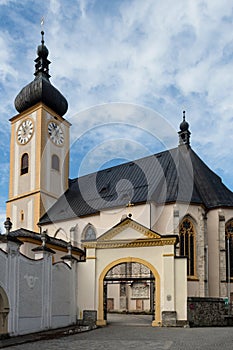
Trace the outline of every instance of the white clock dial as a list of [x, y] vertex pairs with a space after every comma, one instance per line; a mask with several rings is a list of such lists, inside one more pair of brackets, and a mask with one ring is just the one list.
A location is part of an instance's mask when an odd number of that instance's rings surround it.
[[48, 133], [51, 140], [54, 144], [59, 146], [63, 145], [64, 141], [64, 137], [63, 132], [61, 128], [56, 122], [53, 121], [48, 124]]
[[33, 123], [31, 119], [25, 119], [20, 125], [17, 131], [17, 138], [19, 143], [23, 145], [30, 141], [31, 137], [33, 136], [34, 128]]

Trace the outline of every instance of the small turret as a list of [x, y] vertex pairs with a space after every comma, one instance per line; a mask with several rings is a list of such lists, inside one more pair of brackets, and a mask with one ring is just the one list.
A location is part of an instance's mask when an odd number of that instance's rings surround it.
[[185, 145], [190, 146], [190, 138], [191, 132], [189, 130], [189, 125], [187, 121], [185, 119], [185, 111], [183, 111], [183, 120], [180, 125], [180, 131], [178, 132], [179, 136], [179, 145]]

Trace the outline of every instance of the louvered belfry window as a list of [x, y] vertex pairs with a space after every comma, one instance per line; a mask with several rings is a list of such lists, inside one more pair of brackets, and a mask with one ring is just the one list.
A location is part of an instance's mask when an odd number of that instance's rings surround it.
[[187, 275], [190, 276], [194, 276], [195, 274], [195, 233], [193, 224], [189, 219], [185, 218], [180, 225], [180, 256], [185, 256], [188, 258], [187, 261]]

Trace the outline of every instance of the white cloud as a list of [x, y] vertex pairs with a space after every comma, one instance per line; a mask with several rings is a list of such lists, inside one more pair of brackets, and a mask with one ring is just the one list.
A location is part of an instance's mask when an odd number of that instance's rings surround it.
[[[9, 7], [12, 1], [1, 1], [0, 5], [5, 4], [6, 14], [9, 25], [1, 23], [0, 45], [2, 49], [0, 53], [0, 75], [4, 84], [0, 93], [1, 127], [4, 119], [4, 141], [9, 130], [5, 127], [8, 119], [14, 113], [13, 104], [14, 97], [24, 85], [33, 79], [33, 61], [36, 57], [36, 47], [40, 41], [40, 19], [43, 14], [45, 18], [45, 41], [50, 53], [52, 82], [68, 98], [70, 112], [66, 115], [72, 120], [72, 141], [87, 131], [97, 127], [98, 135], [91, 133], [93, 148], [97, 146], [106, 129], [100, 128], [101, 124], [112, 122], [129, 124], [149, 131], [169, 147], [178, 144], [176, 131], [181, 120], [183, 108], [187, 109], [187, 116], [192, 134], [191, 142], [214, 169], [229, 169], [232, 159], [230, 147], [232, 143], [233, 87], [232, 73], [233, 69], [232, 8], [232, 0], [196, 0], [160, 1], [146, 0], [113, 1], [110, 7], [108, 1], [81, 0], [77, 1], [51, 0], [41, 3], [38, 9], [24, 1], [20, 7]], [[158, 127], [158, 121], [154, 123], [151, 112], [144, 113], [134, 105], [147, 106], [162, 115], [173, 131], [166, 134], [167, 128]], [[109, 127], [109, 140], [119, 138]], [[112, 104], [108, 102], [125, 102], [124, 109]], [[98, 146], [98, 160], [96, 167], [101, 161], [100, 156], [103, 149]], [[86, 110], [87, 108], [105, 103], [105, 107]], [[230, 171], [224, 170], [226, 181], [231, 178]], [[142, 146], [144, 141], [138, 133], [136, 140]], [[119, 151], [119, 145], [115, 144], [112, 148], [113, 153]], [[132, 148], [137, 159], [137, 148]], [[233, 189], [233, 180], [228, 181]], [[21, 10], [25, 7], [25, 15]]]

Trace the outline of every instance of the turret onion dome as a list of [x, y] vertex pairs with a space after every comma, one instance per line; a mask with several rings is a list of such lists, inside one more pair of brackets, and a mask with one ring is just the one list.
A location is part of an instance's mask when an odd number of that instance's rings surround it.
[[185, 111], [183, 111], [183, 120], [180, 125], [180, 129], [182, 132], [187, 131], [188, 131], [189, 127], [189, 125], [187, 121], [185, 119]]
[[50, 61], [47, 59], [49, 52], [47, 48], [44, 44], [44, 33], [42, 30], [41, 34], [42, 36], [41, 45], [38, 46], [37, 51], [38, 56], [35, 61], [35, 79], [21, 90], [15, 99], [15, 106], [16, 110], [20, 113], [40, 102], [44, 103], [46, 105], [59, 115], [62, 116], [66, 113], [68, 108], [68, 104], [66, 99], [50, 82], [49, 67]]

